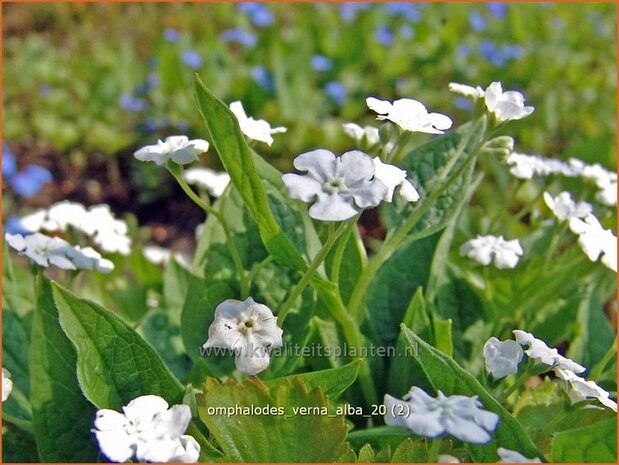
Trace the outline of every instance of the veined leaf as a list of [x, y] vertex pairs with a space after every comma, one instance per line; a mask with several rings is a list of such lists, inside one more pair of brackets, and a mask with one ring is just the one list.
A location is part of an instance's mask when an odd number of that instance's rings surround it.
[[43, 280], [33, 323], [30, 351], [30, 371], [33, 426], [40, 460], [44, 462], [95, 462], [98, 455], [97, 447], [91, 432], [95, 416], [96, 409], [83, 395], [76, 377], [77, 355], [75, 349], [59, 325], [58, 312], [52, 294], [52, 288], [48, 280]]
[[587, 462], [592, 463], [617, 463], [617, 419], [615, 418], [600, 422], [581, 428], [564, 431], [556, 434], [553, 439], [552, 444], [552, 458], [553, 462], [574, 463], [583, 463]]
[[77, 350], [77, 373], [80, 385], [86, 397], [99, 408], [119, 409], [138, 396], [149, 394], [159, 395], [172, 404], [181, 402], [184, 394], [183, 387], [164, 364], [153, 348], [130, 327], [115, 315], [95, 303], [79, 298], [66, 289], [53, 282], [53, 298], [58, 310], [62, 328]]

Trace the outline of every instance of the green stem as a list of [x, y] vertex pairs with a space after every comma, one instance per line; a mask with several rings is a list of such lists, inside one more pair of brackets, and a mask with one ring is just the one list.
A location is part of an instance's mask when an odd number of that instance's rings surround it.
[[354, 223], [350, 223], [350, 224], [347, 228], [342, 235], [340, 240], [334, 252], [334, 255], [332, 265], [331, 281], [335, 284], [339, 286], [339, 279], [341, 264], [345, 250], [350, 238], [353, 229]]
[[232, 234], [224, 215], [205, 202], [199, 195], [195, 193], [182, 177], [181, 170], [170, 164], [166, 165], [168, 169], [183, 190], [193, 202], [197, 204], [202, 210], [216, 218], [221, 224], [231, 256], [237, 270], [239, 278], [241, 298], [244, 299], [249, 296], [249, 288], [247, 279], [243, 264], [239, 253], [234, 242]]
[[431, 439], [431, 445], [428, 454], [428, 463], [435, 463], [438, 461], [438, 457], [440, 449], [441, 442], [441, 438]]
[[368, 265], [363, 271], [354, 289], [348, 304], [349, 309], [354, 317], [359, 317], [361, 313], [362, 303], [371, 280], [380, 267], [389, 259], [396, 250], [405, 240], [410, 239], [409, 233], [441, 194], [451, 185], [453, 181], [463, 174], [473, 161], [478, 148], [472, 151], [470, 156], [456, 169], [452, 173], [448, 174], [459, 159], [469, 141], [465, 141], [459, 152], [447, 164], [437, 179], [436, 183], [439, 186], [432, 190], [430, 194], [397, 230], [394, 235], [388, 238], [376, 254], [368, 261]]
[[606, 367], [617, 354], [617, 337], [613, 342], [613, 343], [605, 354], [602, 358], [592, 369], [589, 374], [588, 378], [595, 381], [601, 376], [603, 372]]
[[330, 226], [327, 239], [306, 270], [300, 280], [296, 285], [287, 299], [282, 305], [278, 313], [278, 324], [281, 326], [296, 301], [314, 275], [316, 271], [323, 262], [334, 244], [344, 231], [348, 228], [350, 223], [355, 223], [359, 216], [359, 214], [340, 225], [338, 229], [334, 231]]

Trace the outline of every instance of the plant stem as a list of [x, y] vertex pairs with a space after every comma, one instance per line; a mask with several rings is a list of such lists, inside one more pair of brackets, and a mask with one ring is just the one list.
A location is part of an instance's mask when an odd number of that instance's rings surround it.
[[387, 261], [396, 250], [408, 237], [410, 232], [417, 223], [434, 203], [437, 198], [449, 187], [453, 181], [463, 173], [469, 167], [473, 160], [477, 150], [472, 151], [470, 156], [456, 169], [451, 173], [449, 173], [462, 154], [466, 146], [465, 142], [458, 153], [447, 164], [436, 182], [438, 186], [432, 190], [430, 194], [397, 230], [394, 235], [388, 238], [376, 254], [368, 261], [368, 265], [363, 271], [355, 287], [348, 303], [348, 307], [353, 316], [359, 317], [361, 313], [362, 303], [371, 280], [374, 276], [377, 270]]
[[334, 252], [334, 256], [332, 264], [332, 271], [331, 280], [335, 285], [339, 286], [339, 279], [341, 264], [345, 250], [350, 238], [353, 229], [354, 223], [350, 223], [350, 224], [347, 228], [342, 235], [340, 240]]
[[170, 165], [166, 165], [168, 169], [183, 190], [193, 202], [208, 214], [214, 216], [220, 223], [223, 230], [230, 253], [238, 274], [240, 286], [241, 299], [244, 299], [249, 296], [249, 287], [248, 282], [242, 261], [228, 224], [223, 214], [216, 210], [201, 199], [199, 195], [195, 193], [182, 177], [181, 171]]
[[435, 463], [438, 461], [438, 457], [440, 449], [441, 442], [441, 438], [436, 438], [431, 440], [431, 445], [428, 454], [428, 463]]
[[329, 227], [328, 235], [327, 239], [310, 264], [308, 268], [304, 273], [300, 280], [293, 289], [286, 301], [282, 305], [278, 313], [278, 323], [281, 327], [296, 300], [305, 288], [314, 275], [316, 271], [325, 259], [327, 255], [336, 241], [349, 226], [349, 224], [354, 222], [358, 219], [359, 215], [356, 216], [340, 225], [338, 229], [334, 231], [333, 227]]

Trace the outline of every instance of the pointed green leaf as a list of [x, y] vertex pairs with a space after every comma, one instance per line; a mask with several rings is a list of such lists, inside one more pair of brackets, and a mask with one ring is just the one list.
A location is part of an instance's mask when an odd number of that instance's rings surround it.
[[185, 390], [165, 365], [152, 347], [130, 327], [118, 317], [99, 305], [87, 300], [81, 299], [56, 283], [52, 283], [53, 297], [59, 313], [62, 328], [77, 349], [77, 373], [81, 388], [88, 399], [100, 408], [119, 409], [138, 396], [149, 394], [159, 395], [172, 404], [181, 402]]
[[91, 462], [96, 461], [98, 454], [97, 446], [90, 430], [93, 425], [96, 409], [84, 396], [76, 378], [77, 355], [75, 349], [59, 325], [57, 309], [53, 299], [50, 283], [46, 279], [42, 284], [41, 290], [34, 317], [30, 350], [30, 371], [33, 426], [40, 460], [44, 462]]
[[573, 463], [617, 463], [617, 419], [614, 418], [584, 427], [561, 432], [555, 435], [552, 444], [552, 458], [553, 462]]

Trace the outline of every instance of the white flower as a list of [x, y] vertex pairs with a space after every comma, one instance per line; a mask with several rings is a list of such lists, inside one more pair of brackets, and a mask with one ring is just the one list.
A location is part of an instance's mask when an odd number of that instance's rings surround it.
[[486, 370], [491, 373], [497, 380], [508, 375], [517, 373], [519, 364], [523, 357], [523, 351], [520, 344], [512, 340], [499, 341], [496, 337], [490, 337], [484, 346], [483, 351], [485, 362]]
[[502, 122], [512, 120], [518, 120], [524, 118], [529, 115], [534, 111], [534, 107], [524, 105], [524, 97], [520, 92], [514, 91], [503, 92], [502, 87], [500, 82], [492, 82], [485, 91], [485, 103], [488, 110], [494, 114], [498, 122]]
[[76, 270], [76, 266], [66, 255], [67, 250], [71, 247], [69, 243], [57, 237], [49, 237], [39, 233], [35, 233], [24, 237], [20, 234], [13, 235], [8, 232], [5, 236], [7, 243], [21, 254], [32, 260], [38, 265], [43, 267], [47, 267], [51, 264], [66, 270]]
[[608, 170], [599, 164], [589, 165], [578, 159], [572, 158], [569, 161], [571, 167], [575, 170], [576, 174], [589, 181], [593, 181], [599, 189], [595, 197], [601, 203], [608, 206], [616, 206], [617, 202], [617, 173]]
[[389, 395], [385, 395], [385, 403], [387, 410], [385, 417], [386, 424], [390, 426], [405, 426], [418, 435], [429, 437], [435, 437], [447, 433], [463, 441], [482, 444], [490, 441], [491, 437], [489, 433], [496, 428], [500, 417], [496, 414], [482, 409], [482, 405], [476, 396], [470, 397], [455, 395], [447, 397], [439, 390], [437, 398], [432, 398], [419, 387], [412, 387], [403, 401], [396, 399]]
[[364, 138], [367, 142], [368, 146], [372, 146], [380, 142], [379, 131], [377, 128], [370, 126], [366, 126], [362, 127], [354, 123], [344, 123], [343, 126], [344, 132], [358, 142], [362, 142]]
[[238, 120], [241, 132], [251, 139], [263, 142], [270, 146], [273, 142], [272, 134], [287, 132], [287, 128], [283, 127], [279, 127], [271, 128], [270, 124], [266, 121], [261, 119], [256, 120], [256, 119], [247, 116], [240, 101], [236, 101], [229, 105], [230, 109], [237, 119]]
[[524, 253], [522, 247], [517, 239], [507, 241], [501, 236], [497, 237], [492, 235], [482, 236], [478, 235], [475, 239], [470, 240], [463, 244], [460, 249], [460, 254], [468, 257], [485, 266], [493, 262], [496, 267], [500, 269], [513, 268], [517, 265], [520, 256]]
[[387, 186], [375, 178], [375, 165], [370, 156], [360, 151], [351, 151], [344, 153], [341, 157], [337, 157], [331, 152], [323, 149], [320, 149], [298, 155], [293, 162], [296, 169], [303, 171], [307, 171], [307, 175], [284, 174], [282, 178], [290, 196], [308, 203], [317, 200], [308, 211], [311, 217], [318, 220], [329, 221], [342, 221], [350, 218], [357, 214], [361, 209], [377, 206], [388, 192]]
[[164, 462], [174, 461], [197, 462], [199, 455], [200, 447], [191, 436], [183, 435], [191, 419], [191, 415], [189, 407], [185, 405], [175, 405], [168, 409], [168, 403], [159, 396], [151, 395], [145, 395], [132, 400], [127, 406], [123, 407], [123, 413], [107, 409], [98, 410], [95, 419], [93, 432], [95, 433], [101, 452], [110, 460], [114, 462], [125, 462], [134, 457], [139, 461]]
[[183, 178], [190, 184], [194, 184], [205, 189], [214, 197], [220, 197], [224, 192], [230, 181], [230, 176], [225, 172], [219, 172], [206, 168], [192, 168], [183, 172]]
[[170, 136], [163, 141], [159, 140], [156, 145], [148, 145], [141, 148], [134, 154], [135, 158], [141, 161], [153, 161], [158, 165], [162, 165], [169, 160], [171, 160], [181, 165], [187, 164], [197, 160], [199, 155], [207, 151], [209, 147], [209, 142], [200, 139], [190, 140], [185, 136]]
[[24, 216], [19, 219], [19, 227], [27, 231], [33, 232], [40, 231], [43, 227], [46, 222], [47, 216], [47, 210], [43, 209], [39, 209], [29, 214]]
[[569, 370], [559, 368], [554, 371], [560, 379], [567, 381], [570, 385], [570, 390], [567, 392], [573, 404], [591, 397], [596, 399], [605, 406], [617, 412], [617, 403], [611, 399], [609, 393], [603, 389], [593, 381], [580, 377], [573, 372]]
[[93, 236], [93, 241], [105, 251], [111, 253], [119, 253], [122, 255], [130, 255], [131, 240], [128, 236], [128, 227], [126, 222], [116, 219], [112, 213], [109, 206], [104, 204], [94, 206], [89, 209], [84, 217], [79, 229], [88, 235]]
[[114, 268], [114, 264], [109, 260], [103, 258], [97, 251], [90, 247], [81, 248], [80, 246], [68, 247], [65, 254], [75, 265], [77, 269], [86, 270], [95, 270], [102, 273], [110, 273]]
[[168, 263], [173, 256], [179, 265], [186, 269], [190, 269], [191, 267], [190, 258], [186, 255], [179, 252], [172, 252], [171, 250], [156, 246], [143, 246], [142, 252], [145, 258], [150, 262], [156, 265], [163, 265]]
[[559, 160], [542, 157], [538, 155], [534, 155], [512, 152], [507, 156], [506, 161], [511, 167], [509, 172], [516, 177], [522, 179], [530, 179], [535, 175], [539, 175], [544, 176], [552, 174], [558, 174], [571, 177], [576, 176], [576, 172], [572, 166]]
[[589, 203], [582, 201], [575, 203], [569, 192], [564, 191], [554, 198], [549, 193], [544, 192], [543, 197], [546, 204], [552, 211], [555, 217], [560, 221], [564, 221], [573, 218], [584, 218], [593, 211], [593, 207]]
[[47, 211], [47, 217], [45, 222], [43, 223], [42, 228], [48, 231], [65, 231], [68, 226], [78, 228], [84, 220], [86, 213], [86, 209], [82, 204], [68, 201], [62, 201], [51, 206]]
[[272, 349], [281, 346], [283, 330], [277, 326], [277, 319], [267, 306], [256, 302], [249, 296], [244, 302], [230, 299], [223, 302], [216, 307], [214, 320], [208, 331], [208, 339], [203, 346], [206, 350], [213, 347], [220, 347], [228, 349], [235, 353], [235, 363], [238, 371], [250, 375], [255, 375], [266, 369], [270, 362], [270, 353]]
[[8, 398], [11, 392], [13, 387], [13, 383], [11, 379], [11, 375], [9, 371], [2, 367], [2, 402], [5, 402]]
[[541, 459], [537, 458], [530, 459], [519, 453], [519, 452], [503, 448], [498, 448], [497, 452], [500, 457], [500, 461], [497, 463], [541, 463]]
[[579, 235], [578, 242], [584, 252], [591, 261], [596, 261], [601, 256], [601, 262], [610, 269], [617, 272], [617, 237], [609, 230], [603, 228], [597, 218], [593, 215], [589, 213], [583, 220], [576, 218], [572, 218], [569, 224], [570, 228], [575, 234]]
[[485, 91], [479, 86], [474, 87], [462, 84], [451, 82], [453, 83], [449, 83], [448, 87], [450, 91], [464, 96], [465, 97], [475, 99], [480, 99], [485, 97]]
[[409, 202], [417, 201], [420, 197], [414, 186], [406, 179], [407, 175], [407, 172], [393, 165], [384, 163], [380, 159], [379, 157], [375, 157], [373, 160], [375, 168], [375, 178], [377, 179], [387, 186], [388, 190], [383, 199], [388, 202], [392, 202], [394, 192], [397, 187], [400, 187], [399, 192], [400, 196]]
[[536, 338], [530, 333], [520, 330], [513, 330], [517, 344], [529, 347], [525, 352], [528, 357], [532, 359], [537, 363], [542, 363], [548, 365], [554, 369], [559, 369], [568, 370], [577, 373], [581, 373], [587, 369], [572, 360], [559, 354], [556, 348], [549, 348], [544, 341]]
[[451, 455], [447, 454], [440, 454], [437, 459], [437, 463], [460, 463], [460, 461], [455, 457]]
[[401, 127], [402, 129], [413, 132], [422, 132], [432, 134], [443, 134], [445, 129], [449, 129], [452, 125], [452, 120], [446, 115], [439, 113], [429, 113], [426, 108], [422, 103], [412, 99], [407, 98], [396, 100], [392, 103], [388, 101], [376, 99], [373, 96], [366, 99], [367, 106], [378, 114], [377, 120], [389, 120]]

